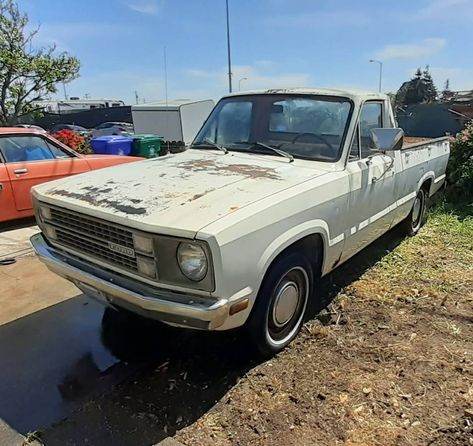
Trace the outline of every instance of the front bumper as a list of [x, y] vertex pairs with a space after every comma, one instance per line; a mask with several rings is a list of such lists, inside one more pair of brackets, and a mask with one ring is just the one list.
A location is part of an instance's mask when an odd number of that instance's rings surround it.
[[197, 296], [190, 296], [154, 288], [122, 276], [110, 271], [102, 269], [60, 251], [50, 246], [40, 232], [31, 237], [31, 243], [41, 261], [53, 272], [71, 281], [86, 294], [112, 306], [121, 307], [146, 317], [150, 317], [175, 326], [208, 330], [213, 330], [223, 325], [228, 316], [228, 301], [224, 299], [210, 301]]

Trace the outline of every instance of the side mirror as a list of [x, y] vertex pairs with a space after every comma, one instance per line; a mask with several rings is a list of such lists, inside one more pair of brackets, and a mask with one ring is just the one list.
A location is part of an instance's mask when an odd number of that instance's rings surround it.
[[399, 128], [376, 128], [371, 130], [371, 136], [376, 148], [381, 151], [387, 151], [400, 150], [403, 146], [404, 131]]

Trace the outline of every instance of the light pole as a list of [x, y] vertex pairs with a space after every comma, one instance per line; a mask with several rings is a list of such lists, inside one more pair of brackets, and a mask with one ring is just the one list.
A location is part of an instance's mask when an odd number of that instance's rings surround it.
[[379, 65], [379, 92], [381, 92], [382, 88], [382, 74], [383, 62], [378, 60], [372, 59], [368, 61], [371, 63], [378, 63]]
[[238, 84], [238, 91], [241, 91], [241, 82], [245, 80], [249, 80], [248, 79], [247, 77], [242, 77], [244, 78], [239, 79]]
[[228, 74], [229, 92], [232, 93], [232, 81], [231, 62], [230, 41], [230, 37], [229, 16], [229, 9], [228, 0], [226, 0], [226, 17], [227, 39], [227, 46], [228, 68]]

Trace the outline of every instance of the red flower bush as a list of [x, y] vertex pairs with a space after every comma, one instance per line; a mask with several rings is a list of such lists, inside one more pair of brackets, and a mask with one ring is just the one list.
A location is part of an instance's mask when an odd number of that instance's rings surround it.
[[50, 135], [54, 138], [76, 151], [80, 153], [91, 153], [90, 145], [88, 139], [71, 130], [67, 129], [64, 129]]

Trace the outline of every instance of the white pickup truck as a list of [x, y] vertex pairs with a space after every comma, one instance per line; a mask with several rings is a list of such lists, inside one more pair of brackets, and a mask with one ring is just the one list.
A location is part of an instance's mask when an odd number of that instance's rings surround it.
[[224, 330], [243, 326], [260, 354], [270, 355], [284, 348], [300, 331], [308, 304], [318, 297], [318, 280], [401, 221], [408, 233], [414, 235], [423, 224], [427, 198], [439, 190], [444, 182], [450, 142], [442, 138], [405, 145], [402, 130], [397, 129], [389, 99], [383, 94], [363, 94], [346, 91], [306, 89], [279, 89], [226, 96], [219, 101], [189, 148], [183, 153], [110, 168], [49, 183], [34, 188], [33, 194], [38, 224], [43, 232], [32, 237], [32, 243], [41, 260], [53, 271], [75, 283], [82, 291], [122, 311], [131, 311], [175, 326], [209, 330]]

